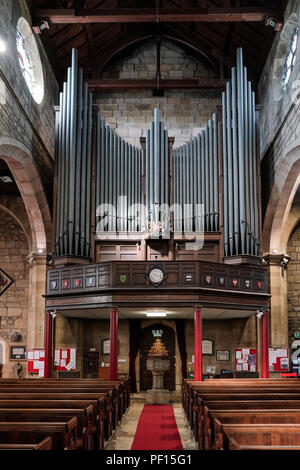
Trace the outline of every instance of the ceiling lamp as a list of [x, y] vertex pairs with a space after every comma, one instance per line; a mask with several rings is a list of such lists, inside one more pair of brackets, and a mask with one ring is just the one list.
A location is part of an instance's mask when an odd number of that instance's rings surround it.
[[166, 317], [167, 313], [164, 311], [148, 311], [147, 313], [146, 311], [146, 316], [149, 317]]

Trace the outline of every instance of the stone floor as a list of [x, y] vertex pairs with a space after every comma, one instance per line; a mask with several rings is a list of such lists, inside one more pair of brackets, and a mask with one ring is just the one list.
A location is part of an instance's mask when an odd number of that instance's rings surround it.
[[[130, 407], [125, 414], [122, 421], [115, 432], [111, 439], [106, 446], [106, 450], [130, 450], [133, 442], [140, 415], [142, 411], [143, 407], [146, 402], [146, 393], [139, 393], [131, 395], [131, 403]], [[170, 401], [174, 408], [174, 413], [184, 450], [197, 450], [197, 445], [193, 438], [192, 434], [189, 428], [182, 405], [178, 399], [178, 395], [175, 391], [170, 397]]]

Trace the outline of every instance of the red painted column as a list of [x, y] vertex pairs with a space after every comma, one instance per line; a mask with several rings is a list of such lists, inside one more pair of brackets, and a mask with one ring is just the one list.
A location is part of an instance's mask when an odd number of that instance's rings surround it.
[[44, 338], [45, 360], [45, 364], [44, 377], [46, 378], [50, 378], [52, 377], [53, 355], [53, 317], [51, 313], [50, 312], [46, 312], [45, 319], [45, 334]]
[[110, 381], [114, 381], [118, 380], [118, 308], [111, 308], [110, 315]]
[[194, 354], [194, 381], [202, 381], [202, 311], [200, 306], [196, 306], [194, 313], [194, 327], [195, 333]]
[[265, 311], [261, 319], [261, 378], [269, 378], [269, 348], [268, 329], [269, 315], [267, 311]]

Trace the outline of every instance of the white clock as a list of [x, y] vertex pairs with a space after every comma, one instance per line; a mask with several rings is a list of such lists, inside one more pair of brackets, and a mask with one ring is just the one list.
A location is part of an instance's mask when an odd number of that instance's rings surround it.
[[163, 280], [165, 276], [162, 270], [158, 268], [155, 268], [150, 271], [148, 276], [151, 282], [155, 285], [159, 285]]

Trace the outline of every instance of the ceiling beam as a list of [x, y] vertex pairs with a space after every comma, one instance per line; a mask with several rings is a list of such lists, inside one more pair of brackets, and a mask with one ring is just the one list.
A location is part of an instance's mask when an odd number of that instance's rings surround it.
[[202, 9], [198, 8], [182, 9], [168, 9], [142, 8], [137, 9], [133, 8], [121, 8], [112, 10], [102, 9], [38, 9], [34, 10], [33, 15], [35, 22], [47, 19], [53, 24], [88, 23], [146, 23], [169, 22], [245, 22], [263, 22], [268, 18], [273, 18], [278, 24], [283, 23], [283, 15], [281, 10], [277, 8], [257, 7], [250, 7], [244, 8], [236, 7], [214, 8]]
[[226, 85], [226, 80], [222, 79], [203, 79], [160, 79], [159, 81], [155, 79], [94, 79], [88, 80], [88, 85], [90, 89], [105, 90], [111, 90], [156, 89], [158, 88], [163, 89], [224, 89]]

